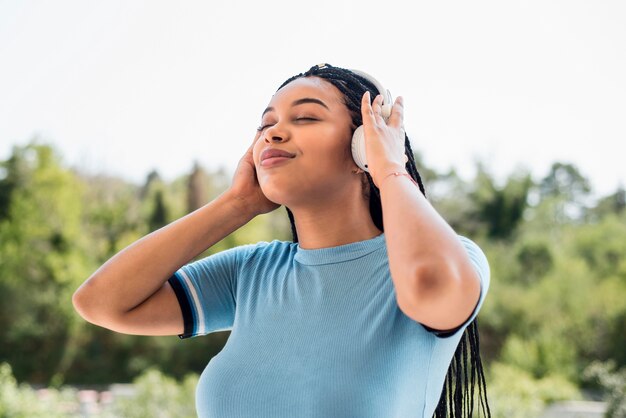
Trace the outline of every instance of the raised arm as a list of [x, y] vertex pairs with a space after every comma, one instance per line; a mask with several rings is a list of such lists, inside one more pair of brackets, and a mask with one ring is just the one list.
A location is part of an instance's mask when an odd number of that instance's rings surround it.
[[267, 200], [259, 188], [255, 173], [251, 146], [239, 162], [231, 187], [211, 202], [191, 213], [143, 237], [116, 254], [91, 275], [75, 292], [72, 300], [75, 308], [82, 317], [92, 323], [121, 333], [145, 335], [173, 335], [182, 334], [184, 325], [180, 306], [172, 289], [167, 281], [173, 273], [205, 250], [245, 224], [257, 215], [276, 209], [279, 205]]
[[470, 316], [479, 301], [481, 286], [480, 278], [469, 256], [457, 234], [430, 204], [406, 174], [403, 158], [404, 153], [403, 100], [398, 96], [387, 124], [379, 114], [382, 97], [378, 96], [371, 106], [367, 92], [362, 99], [362, 114], [365, 132], [370, 173], [374, 182], [380, 190], [380, 194], [391, 275], [396, 290], [398, 306], [410, 318], [436, 330], [451, 330], [464, 323]]

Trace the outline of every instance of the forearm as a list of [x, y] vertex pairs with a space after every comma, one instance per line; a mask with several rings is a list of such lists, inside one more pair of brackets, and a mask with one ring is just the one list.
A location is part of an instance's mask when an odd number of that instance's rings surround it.
[[411, 180], [405, 176], [390, 176], [382, 181], [380, 185], [383, 219], [391, 273], [399, 304], [407, 314], [416, 320], [438, 329], [452, 328], [457, 325], [470, 314], [478, 298], [480, 287], [478, 277], [465, 250], [456, 233], [434, 209]]
[[102, 312], [115, 314], [128, 312], [139, 305], [160, 289], [172, 274], [199, 254], [248, 222], [253, 216], [241, 210], [230, 196], [225, 193], [206, 205], [187, 215], [149, 234], [125, 248], [102, 265], [75, 293], [74, 302], [80, 311]]

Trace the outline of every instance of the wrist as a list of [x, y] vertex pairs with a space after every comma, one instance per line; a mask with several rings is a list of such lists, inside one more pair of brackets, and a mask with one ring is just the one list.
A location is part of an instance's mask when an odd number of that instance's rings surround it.
[[386, 179], [389, 174], [394, 172], [407, 173], [406, 167], [404, 165], [396, 164], [389, 164], [375, 171], [369, 170], [375, 185], [380, 188], [380, 186], [385, 178]]
[[380, 190], [384, 184], [390, 181], [392, 181], [388, 179], [393, 178], [399, 178], [404, 177], [408, 178], [419, 190], [419, 185], [411, 175], [405, 170], [399, 170], [395, 171], [392, 171], [388, 173], [381, 178], [379, 184], [378, 182], [377, 186]]
[[258, 215], [255, 210], [255, 205], [250, 204], [247, 199], [244, 198], [239, 195], [240, 194], [234, 193], [231, 190], [227, 190], [221, 195], [217, 198], [223, 200], [224, 203], [230, 207], [235, 217], [239, 218], [240, 222], [246, 223]]

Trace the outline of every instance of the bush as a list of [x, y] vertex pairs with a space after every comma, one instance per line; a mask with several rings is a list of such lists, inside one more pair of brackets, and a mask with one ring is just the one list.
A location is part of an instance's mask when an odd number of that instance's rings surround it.
[[0, 363], [0, 418], [66, 418], [77, 412], [76, 391], [69, 389], [58, 390], [54, 389], [45, 389], [37, 391], [26, 385], [18, 385], [16, 380], [13, 375], [10, 365], [6, 363]]
[[587, 380], [597, 382], [606, 392], [607, 409], [606, 418], [626, 418], [626, 369], [615, 370], [615, 362], [611, 361], [604, 362], [594, 361], [586, 368], [583, 374]]
[[155, 369], [149, 369], [133, 381], [135, 392], [133, 396], [116, 400], [113, 409], [113, 416], [129, 418], [142, 418], [146, 417], [161, 418], [196, 418], [195, 401], [195, 390], [198, 380], [198, 376], [193, 374], [187, 375], [181, 383]]
[[490, 365], [490, 378], [487, 383], [489, 403], [493, 418], [522, 418], [539, 416], [548, 404], [560, 400], [568, 400], [582, 397], [577, 388], [563, 377], [556, 375], [548, 375], [539, 379], [534, 378], [531, 374], [517, 367], [501, 363], [495, 362]]

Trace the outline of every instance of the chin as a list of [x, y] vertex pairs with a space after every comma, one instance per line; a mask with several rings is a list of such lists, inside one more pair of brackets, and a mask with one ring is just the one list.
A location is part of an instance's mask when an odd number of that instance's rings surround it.
[[272, 185], [265, 185], [261, 186], [261, 190], [267, 199], [277, 204], [285, 205], [286, 197], [290, 193], [284, 188], [280, 189]]

